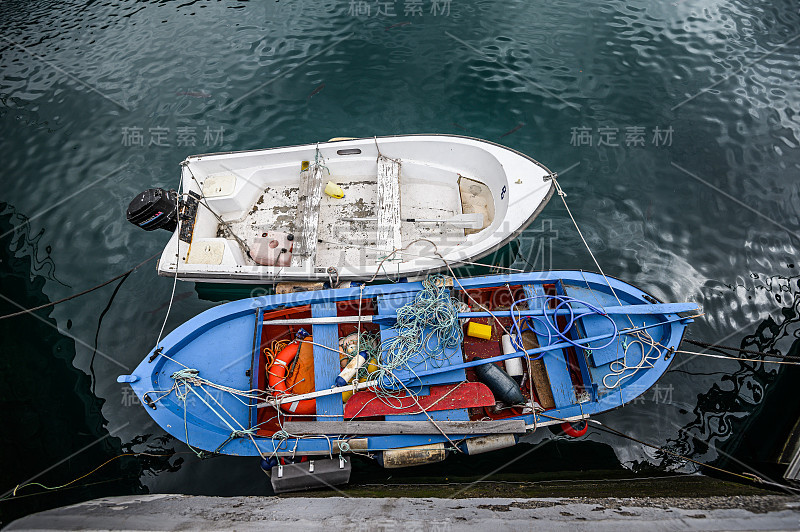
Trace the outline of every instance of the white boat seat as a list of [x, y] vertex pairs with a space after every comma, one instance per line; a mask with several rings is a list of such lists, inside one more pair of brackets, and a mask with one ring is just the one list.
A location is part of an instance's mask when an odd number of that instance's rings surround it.
[[378, 159], [377, 184], [377, 247], [380, 251], [375, 261], [380, 262], [386, 254], [401, 247], [400, 188], [400, 161], [380, 155]]
[[324, 170], [321, 165], [313, 164], [308, 170], [302, 173], [298, 199], [297, 214], [295, 225], [295, 244], [292, 257], [292, 266], [301, 266], [305, 263], [313, 265], [316, 253], [317, 245], [320, 205], [323, 191], [323, 174]]

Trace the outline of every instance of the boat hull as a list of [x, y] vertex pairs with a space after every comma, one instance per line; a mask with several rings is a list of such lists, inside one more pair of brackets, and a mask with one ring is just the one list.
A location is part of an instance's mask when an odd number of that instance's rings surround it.
[[[614, 363], [620, 360], [620, 349], [628, 353], [627, 340], [604, 347], [591, 340], [594, 349], [557, 347], [542, 331], [536, 331], [540, 347], [531, 360], [539, 361], [549, 380], [548, 390], [536, 390], [537, 399], [545, 409], [494, 419], [499, 425], [476, 423], [469, 407], [419, 414], [415, 416], [388, 416], [382, 422], [343, 419], [342, 395], [317, 397], [316, 417], [288, 420], [287, 425], [298, 434], [264, 431], [263, 399], [242, 399], [224, 391], [263, 389], [262, 349], [270, 343], [269, 319], [292, 314], [293, 310], [309, 305], [311, 317], [342, 314], [343, 305], [354, 300], [376, 302], [374, 317], [406, 305], [424, 286], [421, 283], [398, 283], [345, 289], [268, 296], [232, 302], [208, 310], [173, 330], [129, 376], [121, 377], [121, 382], [129, 382], [153, 418], [167, 432], [198, 449], [232, 455], [328, 455], [351, 450], [368, 453], [481, 438], [498, 432], [515, 437], [544, 426], [574, 421], [624, 406], [649, 390], [668, 368], [691, 316], [667, 311], [650, 295], [620, 280], [586, 272], [556, 271], [456, 279], [452, 293], [490, 293], [492, 298], [500, 297], [507, 291], [535, 302], [541, 290], [560, 291], [564, 297], [592, 301], [594, 307], [614, 309], [640, 306], [657, 312], [628, 312], [611, 318], [594, 315], [579, 319], [572, 340], [590, 348], [589, 339], [609, 334], [609, 323], [613, 322], [615, 330], [645, 330], [662, 349], [648, 366], [615, 376]], [[408, 386], [435, 386], [470, 378], [462, 367], [475, 356], [499, 352], [494, 338], [483, 343], [468, 337], [457, 350], [457, 355], [438, 370], [416, 368], [417, 381], [408, 380]], [[316, 390], [326, 390], [339, 370], [339, 357], [315, 346]], [[176, 374], [190, 368], [215, 383], [213, 390], [175, 388]], [[338, 348], [339, 330], [336, 325], [306, 325], [317, 343]], [[382, 339], [396, 333], [391, 326], [379, 326]], [[638, 353], [622, 360], [633, 368]], [[578, 377], [569, 369], [573, 355]], [[509, 311], [495, 310], [501, 320]], [[326, 359], [335, 367], [322, 367]]]
[[[185, 161], [182, 173], [182, 190], [204, 196], [194, 219], [179, 226], [166, 246], [158, 266], [158, 274], [194, 282], [262, 284], [292, 281], [368, 280], [375, 276], [388, 279], [418, 276], [454, 268], [479, 265], [482, 259], [495, 260], [543, 209], [554, 192], [550, 170], [532, 158], [492, 142], [455, 135], [404, 135], [361, 139], [353, 139], [273, 149], [192, 156]], [[251, 253], [256, 237], [281, 231], [295, 235], [290, 263], [272, 266], [253, 262]], [[481, 214], [482, 228], [464, 228], [447, 221], [469, 213]], [[324, 195], [319, 180], [338, 182], [345, 190], [344, 199]], [[387, 177], [376, 159], [398, 161], [397, 175]], [[315, 184], [308, 175], [315, 159], [322, 161], [315, 191], [305, 190]]]
[[[225, 283], [215, 282], [197, 282], [194, 286], [199, 298], [204, 300], [217, 302], [238, 300], [256, 296], [274, 295], [276, 284], [262, 283], [253, 283], [229, 282]], [[512, 267], [520, 249], [519, 240], [513, 240], [495, 252], [491, 253], [484, 257], [476, 259], [469, 264], [456, 265], [452, 268], [457, 277], [474, 277], [495, 274], [499, 272], [516, 271]], [[386, 283], [395, 282], [395, 279], [386, 279], [380, 280], [376, 279], [376, 283]]]

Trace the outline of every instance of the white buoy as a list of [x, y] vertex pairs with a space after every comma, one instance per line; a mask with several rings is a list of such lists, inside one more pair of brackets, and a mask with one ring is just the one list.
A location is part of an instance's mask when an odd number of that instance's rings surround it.
[[[523, 367], [522, 358], [512, 358], [504, 361], [506, 373], [514, 379], [519, 384], [521, 383], [523, 375]], [[517, 349], [514, 347], [510, 336], [506, 334], [502, 336], [502, 344], [503, 354], [506, 355], [517, 352]]]
[[335, 381], [335, 386], [344, 386], [351, 381], [359, 369], [367, 360], [360, 354], [356, 354], [353, 358], [341, 372]]

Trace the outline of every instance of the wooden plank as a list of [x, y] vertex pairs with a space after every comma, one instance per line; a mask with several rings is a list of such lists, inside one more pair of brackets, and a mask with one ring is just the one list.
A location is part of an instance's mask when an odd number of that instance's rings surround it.
[[[261, 382], [267, 377], [264, 372], [259, 370], [261, 349], [260, 349], [263, 330], [262, 321], [264, 312], [263, 308], [259, 308], [256, 315], [256, 319], [252, 357], [250, 373], [250, 389], [264, 390], [266, 386], [266, 382]], [[250, 424], [248, 428], [251, 428], [258, 424], [258, 409], [253, 407], [259, 402], [255, 398], [250, 400]]]
[[[544, 363], [542, 359], [538, 359], [530, 361], [530, 376], [533, 383], [536, 395], [541, 406], [546, 409], [550, 409], [555, 408], [555, 402], [551, 390], [550, 383]], [[523, 345], [526, 350], [539, 347], [534, 333], [526, 330], [522, 335], [522, 339]]]
[[[387, 253], [401, 247], [400, 216], [400, 162], [380, 155], [378, 159], [377, 186], [377, 248]], [[381, 261], [383, 257], [378, 254], [377, 261]]]
[[384, 294], [377, 296], [377, 307], [379, 315], [385, 315], [396, 316], [397, 309], [413, 302], [418, 292], [414, 291], [412, 292], [404, 292]]
[[[315, 387], [319, 390], [329, 388], [333, 385], [336, 377], [340, 371], [340, 365], [338, 352], [338, 325], [313, 325], [312, 332], [314, 342], [332, 348], [328, 349], [315, 345], [313, 346]], [[343, 406], [341, 394], [334, 394], [316, 398], [316, 414], [321, 415], [328, 415], [343, 416]], [[335, 316], [337, 312], [336, 302], [312, 303], [311, 310], [313, 317]], [[319, 418], [321, 422], [343, 420], [343, 417], [323, 417]]]
[[[589, 365], [586, 350], [572, 346], [564, 350], [577, 401], [584, 402], [587, 400], [596, 399], [595, 386], [592, 385], [592, 379], [589, 370]], [[574, 324], [566, 334], [571, 340], [579, 340], [586, 337], [595, 335], [587, 335], [580, 321]], [[557, 281], [555, 284], [557, 294], [561, 296], [566, 296], [564, 285], [561, 281]], [[562, 316], [557, 316], [556, 321], [560, 329], [564, 329], [568, 324], [566, 317]], [[653, 316], [643, 316], [643, 319], [651, 319]], [[618, 340], [611, 343], [614, 344], [619, 344]], [[609, 333], [612, 333], [609, 327]], [[577, 376], [575, 371], [577, 369]]]
[[308, 171], [302, 173], [298, 201], [296, 226], [295, 244], [293, 249], [292, 266], [301, 266], [305, 263], [313, 265], [316, 252], [320, 205], [322, 197], [323, 183], [323, 166], [314, 164]]
[[458, 408], [460, 409], [437, 410], [433, 410], [427, 413], [411, 414], [388, 415], [384, 416], [384, 422], [392, 423], [396, 420], [405, 421], [427, 421], [430, 419], [437, 421], [470, 421], [469, 410], [466, 408]]
[[[325, 319], [302, 318], [291, 320], [285, 320], [270, 322], [274, 325], [305, 324], [313, 324], [337, 321], [339, 323], [356, 323], [360, 321], [364, 322], [393, 324], [396, 320], [396, 315], [391, 313], [379, 316], [344, 316], [339, 318]], [[694, 304], [635, 305], [611, 307], [603, 309], [609, 314], [619, 313], [617, 314], [643, 315], [648, 318], [650, 314], [659, 314], [658, 310], [676, 310], [675, 314], [682, 309], [698, 310]], [[288, 287], [300, 287], [302, 292], [309, 289], [322, 289], [323, 282], [313, 282], [309, 283], [278, 283], [275, 293], [290, 293]], [[502, 311], [493, 313], [487, 312], [459, 312], [457, 317], [470, 319], [494, 317], [499, 314], [499, 317], [506, 317]], [[587, 312], [589, 308], [576, 306], [571, 309], [560, 309], [547, 314], [551, 320], [553, 315], [561, 317]], [[544, 316], [544, 310], [528, 310], [514, 311], [514, 316], [520, 317], [531, 316]], [[607, 318], [599, 315], [591, 315], [581, 318], [585, 320], [590, 317], [595, 317], [608, 324]], [[613, 332], [609, 325], [608, 331], [590, 332], [589, 336]], [[650, 309], [655, 309], [651, 313]]]
[[275, 284], [275, 294], [286, 294], [299, 292], [314, 291], [324, 289], [324, 282], [294, 281], [288, 281]]
[[520, 419], [510, 420], [476, 421], [438, 421], [435, 425], [429, 421], [330, 421], [324, 422], [288, 421], [284, 423], [284, 429], [291, 434], [303, 435], [320, 434], [376, 435], [415, 434], [441, 434], [437, 426], [446, 433], [462, 435], [473, 434], [520, 434], [525, 433], [525, 421]]
[[[549, 381], [553, 399], [556, 407], [560, 408], [578, 403], [566, 361], [565, 352], [562, 348], [545, 352], [540, 359], [544, 364]], [[523, 285], [528, 297], [545, 295], [543, 286], [539, 284], [531, 285]], [[534, 328], [537, 335], [537, 342], [541, 344], [542, 338], [547, 339], [547, 333], [546, 326], [534, 319]], [[531, 306], [535, 308], [541, 308], [545, 300], [542, 298], [531, 300]]]

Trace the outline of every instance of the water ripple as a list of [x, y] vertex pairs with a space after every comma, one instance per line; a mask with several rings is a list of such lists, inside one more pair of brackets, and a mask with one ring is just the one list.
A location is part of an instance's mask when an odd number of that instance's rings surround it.
[[[694, 300], [703, 305], [707, 316], [691, 327], [693, 337], [736, 342], [794, 296], [776, 287], [795, 270], [800, 230], [800, 78], [798, 71], [800, 16], [792, 2], [653, 2], [498, 1], [452, 2], [450, 16], [421, 15], [392, 17], [349, 14], [349, 2], [125, 2], [88, 3], [18, 2], [0, 6], [0, 99], [3, 198], [30, 219], [30, 235], [40, 234], [64, 283], [81, 288], [112, 276], [162, 248], [167, 235], [145, 234], [128, 225], [123, 216], [129, 198], [147, 186], [175, 186], [179, 164], [188, 154], [312, 142], [332, 137], [428, 132], [467, 134], [501, 142], [529, 154], [558, 171], [574, 167], [559, 178], [572, 211], [606, 272], [638, 285], [666, 301]], [[148, 268], [130, 278], [103, 327], [124, 332], [106, 345], [125, 364], [134, 366], [149, 349], [157, 331], [171, 285]], [[721, 384], [717, 362], [703, 360], [688, 367], [699, 375], [671, 372], [664, 384], [674, 386], [672, 404], [633, 404], [614, 414], [614, 426], [665, 443], [693, 418], [698, 396]], [[551, 267], [596, 269], [557, 198], [541, 214], [557, 232]], [[103, 413], [112, 420], [129, 416], [113, 378], [120, 368], [99, 361], [98, 393], [107, 400]], [[56, 309], [59, 323], [72, 319], [76, 336], [93, 339], [93, 322], [79, 318], [105, 306], [100, 295]], [[728, 434], [741, 410], [727, 417], [711, 409], [698, 427], [706, 434]], [[600, 436], [627, 463], [657, 463], [658, 458], [610, 437]], [[211, 305], [189, 297], [178, 303], [168, 329]], [[145, 137], [144, 146], [123, 144], [123, 128], [138, 128]], [[592, 131], [591, 146], [570, 141], [576, 127]], [[168, 128], [168, 147], [149, 143], [153, 129]], [[599, 129], [617, 129], [616, 145], [599, 145]], [[178, 144], [177, 131], [182, 127], [196, 130], [195, 144]], [[51, 280], [45, 288], [51, 297], [67, 296], [69, 289]], [[653, 143], [654, 129], [673, 131], [668, 145]], [[628, 127], [645, 131], [642, 144], [628, 144]], [[78, 346], [75, 365], [85, 370], [90, 352]], [[755, 403], [754, 388], [742, 387], [741, 405]], [[137, 410], [137, 431], [157, 429]], [[223, 131], [217, 143], [204, 142], [206, 128]], [[55, 203], [80, 189], [79, 194], [53, 209]], [[93, 182], [120, 167], [120, 171], [92, 186]], [[665, 420], [653, 434], [653, 418]], [[770, 278], [771, 290], [756, 288]]]

